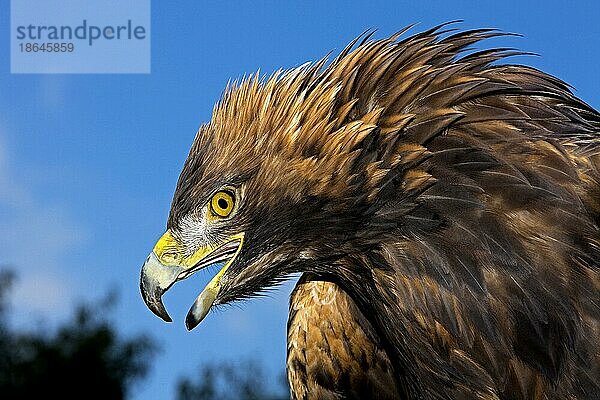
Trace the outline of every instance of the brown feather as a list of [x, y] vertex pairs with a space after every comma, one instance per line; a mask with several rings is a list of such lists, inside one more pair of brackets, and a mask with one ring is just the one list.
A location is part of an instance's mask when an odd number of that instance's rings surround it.
[[329, 65], [322, 61], [262, 78], [257, 74], [228, 87], [214, 111], [212, 120], [200, 128], [178, 182], [168, 226], [177, 233], [183, 217], [194, 212], [223, 184], [238, 186], [244, 195], [235, 220], [223, 224], [223, 231], [246, 231], [245, 243], [216, 302], [223, 303], [249, 297], [295, 272], [306, 272], [292, 296], [288, 329], [288, 373], [294, 398], [508, 399], [597, 399], [600, 391], [600, 114], [572, 94], [564, 82], [527, 66], [495, 64], [515, 52], [509, 48], [469, 52], [468, 48], [486, 38], [503, 35], [490, 29], [444, 34], [441, 26], [399, 41], [397, 35], [389, 39], [354, 41]]

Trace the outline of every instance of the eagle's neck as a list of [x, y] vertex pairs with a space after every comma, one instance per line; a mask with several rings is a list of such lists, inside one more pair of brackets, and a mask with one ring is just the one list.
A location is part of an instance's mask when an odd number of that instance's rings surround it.
[[379, 338], [370, 323], [357, 307], [353, 300], [336, 284], [314, 274], [306, 273], [301, 277], [291, 296], [288, 329], [288, 346], [287, 369], [293, 399], [318, 398], [333, 398], [362, 399], [375, 398], [385, 400], [404, 398], [388, 355], [383, 349]]
[[345, 257], [310, 274], [312, 280], [330, 282], [346, 294], [371, 328], [377, 344], [389, 359], [396, 384], [402, 394], [401, 398], [417, 399], [423, 396], [422, 382], [415, 373], [414, 344], [410, 342], [409, 333], [404, 329], [410, 318], [403, 314], [398, 306], [396, 297], [391, 289], [396, 285], [386, 284], [386, 280], [392, 281], [394, 277], [393, 267], [380, 256], [378, 252], [374, 251], [358, 255]]

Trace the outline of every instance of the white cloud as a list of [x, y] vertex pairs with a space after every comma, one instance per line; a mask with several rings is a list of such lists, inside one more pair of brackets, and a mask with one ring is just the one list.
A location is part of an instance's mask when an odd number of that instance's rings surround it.
[[62, 267], [65, 254], [81, 242], [83, 236], [81, 230], [61, 207], [46, 202], [20, 179], [20, 174], [10, 169], [10, 157], [5, 140], [4, 131], [0, 128], [0, 241], [2, 248], [0, 255], [0, 265], [14, 269], [17, 274], [17, 279], [11, 298], [17, 318], [26, 320], [64, 316], [69, 309], [74, 295], [73, 282]]

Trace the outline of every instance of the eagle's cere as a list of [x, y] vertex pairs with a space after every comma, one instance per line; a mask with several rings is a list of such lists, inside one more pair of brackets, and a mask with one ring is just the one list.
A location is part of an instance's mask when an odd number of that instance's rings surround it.
[[497, 61], [518, 53], [510, 49], [469, 50], [481, 40], [502, 34], [493, 30], [454, 31], [443, 25], [401, 40], [401, 32], [388, 39], [353, 41], [332, 63], [325, 60], [263, 78], [258, 74], [228, 86], [210, 121], [199, 129], [176, 188], [166, 231], [143, 266], [141, 288], [148, 307], [165, 320], [170, 320], [160, 297], [175, 282], [208, 265], [220, 262], [222, 268], [197, 298], [185, 322], [190, 329], [198, 324], [213, 306], [256, 295], [294, 272], [304, 273], [291, 297], [288, 330], [288, 373], [293, 399], [600, 399], [600, 114], [572, 94], [567, 84], [534, 68]]

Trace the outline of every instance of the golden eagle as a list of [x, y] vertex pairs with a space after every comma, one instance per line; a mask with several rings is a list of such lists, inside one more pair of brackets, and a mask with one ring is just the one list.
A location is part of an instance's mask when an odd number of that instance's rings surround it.
[[141, 291], [146, 304], [157, 315], [170, 322], [160, 297], [174, 283], [213, 263], [224, 264], [197, 298], [186, 319], [188, 329], [194, 328], [213, 306], [251, 297], [294, 273], [304, 273], [291, 296], [288, 330], [288, 373], [293, 399], [600, 399], [600, 113], [573, 95], [567, 84], [536, 69], [497, 61], [520, 52], [505, 48], [471, 50], [480, 40], [504, 34], [492, 29], [457, 31], [443, 25], [403, 39], [404, 30], [388, 39], [372, 40], [369, 33], [349, 44], [331, 63], [324, 60], [262, 78], [258, 74], [228, 86], [214, 110], [212, 121], [200, 127], [177, 184], [165, 234], [161, 237], [142, 268]]

